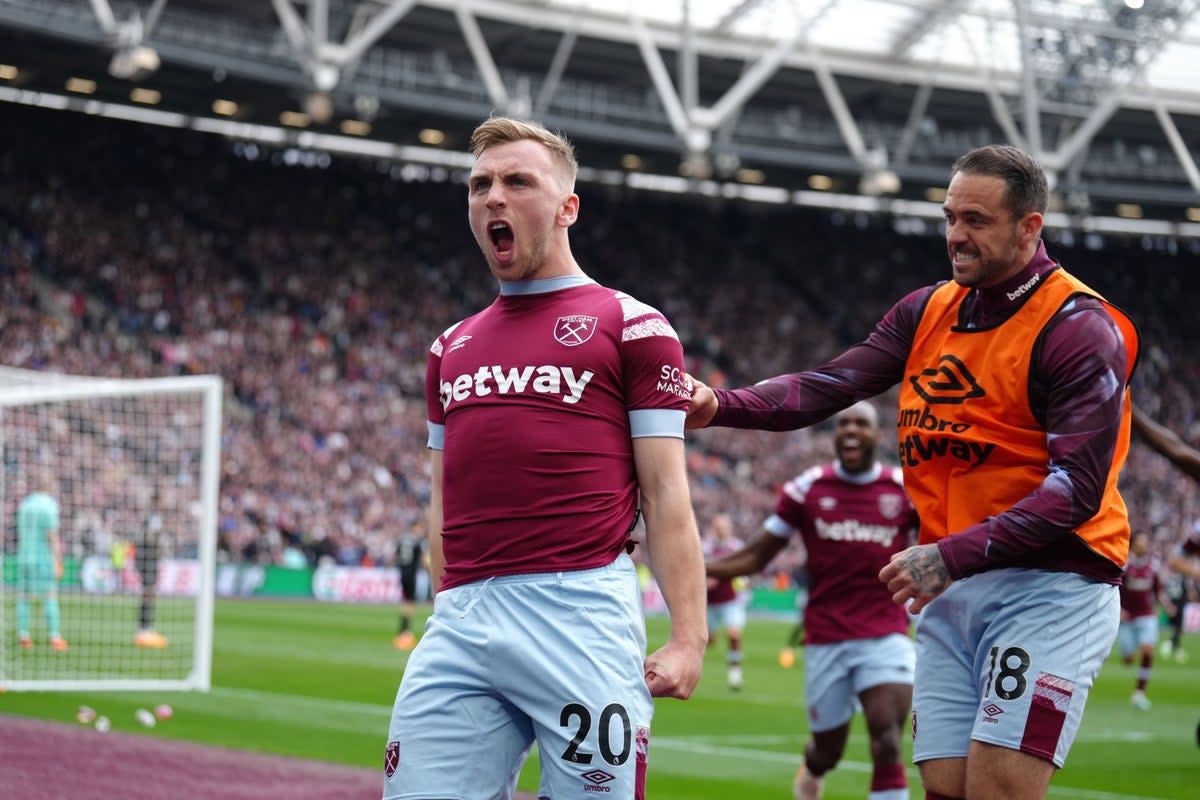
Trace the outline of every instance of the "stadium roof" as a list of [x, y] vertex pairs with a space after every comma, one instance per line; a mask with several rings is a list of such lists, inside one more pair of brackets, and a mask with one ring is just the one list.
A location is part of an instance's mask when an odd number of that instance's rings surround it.
[[1108, 0], [246, 0], [0, 0], [0, 51], [15, 70], [0, 73], [0, 99], [44, 102], [74, 76], [96, 83], [86, 98], [67, 93], [72, 108], [91, 102], [130, 104], [131, 89], [146, 89], [132, 102], [197, 118], [226, 113], [242, 122], [289, 128], [284, 140], [295, 145], [302, 133], [349, 131], [386, 142], [461, 151], [473, 125], [492, 112], [534, 116], [576, 139], [585, 166], [808, 188], [817, 178], [842, 191], [915, 197], [943, 183], [952, 158], [973, 145], [1006, 140], [1037, 153], [1051, 171], [1067, 209], [1081, 212], [1139, 204], [1165, 218], [1200, 217], [1200, 0]]
[[1124, 0], [1061, 0], [1054, 2], [1015, 0], [809, 0], [698, 0], [636, 4], [630, 0], [547, 0], [551, 7], [624, 17], [637, 13], [647, 20], [680, 27], [687, 17], [697, 32], [773, 40], [786, 38], [801, 25], [805, 44], [819, 50], [857, 52], [880, 61], [909, 60], [939, 69], [961, 69], [977, 73], [1018, 74], [1022, 69], [1022, 5], [1025, 23], [1034, 36], [1045, 36], [1047, 27], [1054, 31], [1055, 42], [1074, 35], [1080, 46], [1096, 45], [1109, 38], [1143, 47], [1149, 40], [1140, 30], [1148, 24], [1147, 15], [1167, 10], [1171, 18], [1170, 31], [1163, 31], [1158, 49], [1144, 62], [1144, 85], [1158, 89], [1197, 95], [1200, 69], [1200, 18], [1180, 3], [1160, 3], [1149, 9]]

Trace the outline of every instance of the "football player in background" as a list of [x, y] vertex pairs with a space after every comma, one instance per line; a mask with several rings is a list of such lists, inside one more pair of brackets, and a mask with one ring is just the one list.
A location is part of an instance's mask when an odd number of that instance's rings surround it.
[[766, 567], [796, 533], [801, 537], [808, 554], [809, 595], [804, 614], [805, 698], [812, 735], [793, 786], [796, 800], [819, 800], [825, 776], [843, 757], [856, 705], [861, 705], [869, 733], [873, 770], [868, 800], [908, 800], [908, 787], [902, 756], [902, 733], [910, 711], [915, 661], [907, 611], [892, 602], [892, 594], [878, 578], [879, 569], [916, 540], [917, 514], [904, 492], [899, 469], [880, 464], [875, 456], [880, 434], [877, 411], [869, 402], [860, 402], [834, 416], [836, 461], [807, 470], [787, 483], [762, 531], [741, 551], [706, 562], [708, 575], [724, 578], [755, 573]]
[[[1187, 444], [1174, 432], [1149, 418], [1143, 410], [1134, 405], [1132, 420], [1133, 431], [1148, 445], [1193, 479], [1200, 483], [1200, 451]], [[1200, 529], [1193, 527], [1189, 536], [1183, 539], [1168, 558], [1167, 566], [1183, 575], [1200, 580]]]
[[422, 564], [425, 547], [426, 531], [424, 523], [416, 522], [399, 536], [396, 543], [394, 562], [398, 570], [401, 593], [401, 611], [393, 644], [396, 649], [410, 650], [415, 646], [416, 638], [411, 629], [411, 622], [415, 609], [417, 575]]
[[1150, 536], [1143, 531], [1132, 536], [1129, 559], [1124, 570], [1124, 578], [1121, 588], [1121, 619], [1117, 640], [1120, 656], [1125, 664], [1132, 665], [1136, 656], [1140, 656], [1135, 690], [1131, 698], [1132, 705], [1147, 711], [1152, 705], [1145, 693], [1151, 674], [1158, 634], [1158, 620], [1156, 600], [1169, 609], [1169, 601], [1164, 597], [1159, 576], [1160, 564], [1150, 551]]
[[38, 490], [29, 493], [19, 504], [16, 514], [17, 546], [16, 562], [18, 578], [17, 585], [16, 618], [19, 643], [26, 651], [34, 645], [31, 630], [31, 603], [36, 600], [41, 601], [47, 629], [48, 643], [53, 650], [61, 652], [68, 650], [68, 644], [61, 634], [61, 615], [57, 589], [64, 572], [62, 544], [59, 537], [60, 511], [58, 502], [51, 494], [52, 479], [43, 474], [38, 482]]
[[[1200, 451], [1187, 444], [1178, 434], [1153, 420], [1138, 406], [1132, 408], [1132, 429], [1147, 444], [1186, 474], [1200, 483]], [[1189, 536], [1180, 542], [1168, 559], [1168, 566], [1180, 574], [1200, 580], [1200, 532], [1194, 526]], [[1200, 722], [1196, 730], [1196, 744], [1200, 747]]]
[[[1184, 631], [1184, 617], [1187, 604], [1195, 599], [1195, 585], [1192, 580], [1179, 572], [1170, 568], [1168, 563], [1167, 568], [1160, 575], [1167, 598], [1169, 598], [1171, 612], [1166, 623], [1170, 634], [1160, 644], [1160, 655], [1165, 658], [1174, 657], [1177, 663], [1186, 663], [1189, 657], [1187, 650], [1182, 647], [1182, 635]], [[1192, 523], [1192, 535], [1200, 534], [1200, 519]]]
[[155, 629], [154, 620], [157, 602], [157, 585], [160, 559], [162, 555], [165, 526], [159, 490], [154, 488], [149, 501], [149, 506], [132, 540], [134, 560], [141, 584], [142, 590], [139, 607], [138, 630], [134, 638], [135, 646], [151, 649], [162, 649], [168, 646], [168, 638]]
[[[708, 580], [707, 605], [708, 613], [709, 647], [716, 643], [720, 631], [724, 630], [728, 644], [726, 656], [727, 666], [727, 682], [730, 690], [739, 691], [743, 684], [742, 634], [746, 623], [746, 597], [740, 589], [741, 578], [718, 578], [710, 576]], [[703, 541], [705, 559], [711, 560], [740, 550], [743, 544], [734, 534], [732, 516], [722, 513], [714, 516], [710, 525], [711, 535]]]

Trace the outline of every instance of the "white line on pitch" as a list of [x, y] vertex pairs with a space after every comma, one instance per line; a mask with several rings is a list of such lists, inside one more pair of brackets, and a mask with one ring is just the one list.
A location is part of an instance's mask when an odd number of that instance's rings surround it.
[[[342, 701], [230, 687], [213, 687], [210, 694], [266, 703], [279, 703], [327, 712], [331, 709], [349, 713], [389, 716], [393, 707], [387, 705], [348, 701]], [[705, 737], [655, 737], [652, 741], [655, 747], [695, 754], [724, 756], [792, 765], [797, 763], [800, 754], [779, 752], [746, 747], [732, 747], [719, 745]], [[1052, 784], [1048, 795], [1076, 800], [1167, 800], [1163, 798], [1138, 795], [1130, 795], [1069, 787], [1056, 786]], [[1093, 731], [1087, 738], [1099, 740], [1144, 740], [1141, 733], [1126, 734], [1112, 730]], [[871, 773], [872, 764], [850, 760], [842, 760], [836, 768], [861, 773]], [[765, 744], [775, 740], [790, 738], [765, 736], [754, 740]], [[912, 780], [919, 781], [919, 772], [910, 766], [907, 771]]]
[[237, 698], [264, 703], [281, 703], [291, 706], [311, 708], [315, 711], [328, 711], [332, 709], [349, 713], [365, 713], [389, 716], [393, 706], [350, 701], [345, 701], [286, 694], [250, 689], [214, 686], [210, 691], [211, 695]]
[[[666, 749], [679, 750], [692, 754], [712, 755], [743, 759], [751, 759], [776, 763], [797, 764], [800, 756], [798, 752], [793, 754], [738, 747], [725, 747], [699, 741], [689, 738], [657, 737], [652, 739], [652, 746]], [[1051, 784], [1049, 795], [1080, 800], [1167, 800], [1164, 798], [1124, 794], [1060, 786]], [[872, 764], [850, 760], [841, 760], [836, 769], [869, 774], [873, 770]], [[907, 772], [911, 780], [919, 782], [919, 773], [915, 767], [908, 767]]]

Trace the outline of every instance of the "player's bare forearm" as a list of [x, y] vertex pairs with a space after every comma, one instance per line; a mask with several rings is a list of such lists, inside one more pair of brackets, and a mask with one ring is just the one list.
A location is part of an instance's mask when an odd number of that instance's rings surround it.
[[646, 658], [646, 682], [652, 695], [686, 699], [699, 681], [704, 650], [708, 639], [706, 615], [706, 581], [700, 540], [690, 500], [682, 439], [670, 437], [634, 438], [633, 447], [646, 531], [646, 549], [651, 567], [670, 613], [671, 627], [667, 644]]
[[440, 587], [444, 571], [444, 558], [442, 550], [441, 529], [440, 524], [437, 529], [430, 529], [430, 551], [428, 560], [432, 593], [436, 594]]
[[646, 682], [652, 696], [688, 699], [701, 677], [703, 656], [708, 637], [706, 614], [706, 587], [703, 561], [698, 532], [688, 504], [681, 514], [672, 514], [675, 524], [652, 520], [653, 512], [646, 510], [647, 550], [654, 574], [670, 613], [670, 631], [667, 643], [647, 657], [645, 663]]
[[671, 622], [670, 640], [692, 647], [702, 656], [708, 637], [706, 614], [706, 580], [699, 535], [684, 485], [674, 496], [660, 497], [653, 501], [643, 498], [643, 509], [646, 520], [646, 548], [652, 570], [670, 612]]
[[1186, 444], [1175, 432], [1150, 419], [1141, 408], [1135, 405], [1132, 408], [1132, 429], [1145, 443], [1195, 480], [1200, 481], [1200, 452]]
[[913, 600], [910, 610], [915, 614], [949, 587], [953, 581], [937, 544], [915, 546], [893, 555], [890, 561], [880, 572], [879, 577], [893, 594], [893, 600], [898, 606]]
[[747, 550], [744, 550], [715, 559], [705, 561], [705, 572], [710, 578], [726, 580], [748, 575], [762, 568]]
[[1183, 575], [1200, 579], [1200, 560], [1180, 555], [1173, 555], [1168, 560], [1168, 566], [1173, 570]]
[[444, 570], [444, 557], [442, 545], [443, 516], [442, 493], [443, 455], [441, 450], [431, 450], [431, 479], [430, 502], [427, 512], [427, 519], [429, 535], [429, 545], [428, 558], [432, 592], [436, 594], [440, 586]]
[[763, 531], [753, 540], [739, 551], [705, 562], [706, 574], [712, 578], [729, 579], [748, 575], [761, 571], [781, 551], [786, 547], [786, 540]]

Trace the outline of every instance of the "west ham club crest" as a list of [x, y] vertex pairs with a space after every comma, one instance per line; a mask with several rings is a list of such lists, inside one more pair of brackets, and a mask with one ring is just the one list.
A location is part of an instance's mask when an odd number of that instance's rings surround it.
[[904, 506], [904, 502], [901, 496], [894, 494], [884, 494], [879, 496], [878, 501], [879, 511], [884, 518], [891, 520], [899, 516], [902, 511]]
[[385, 772], [387, 777], [391, 779], [399, 765], [400, 749], [400, 742], [393, 740], [388, 742], [385, 755]]
[[569, 347], [578, 346], [588, 341], [592, 336], [597, 328], [598, 318], [594, 316], [580, 315], [560, 316], [555, 323], [554, 336], [559, 343]]

